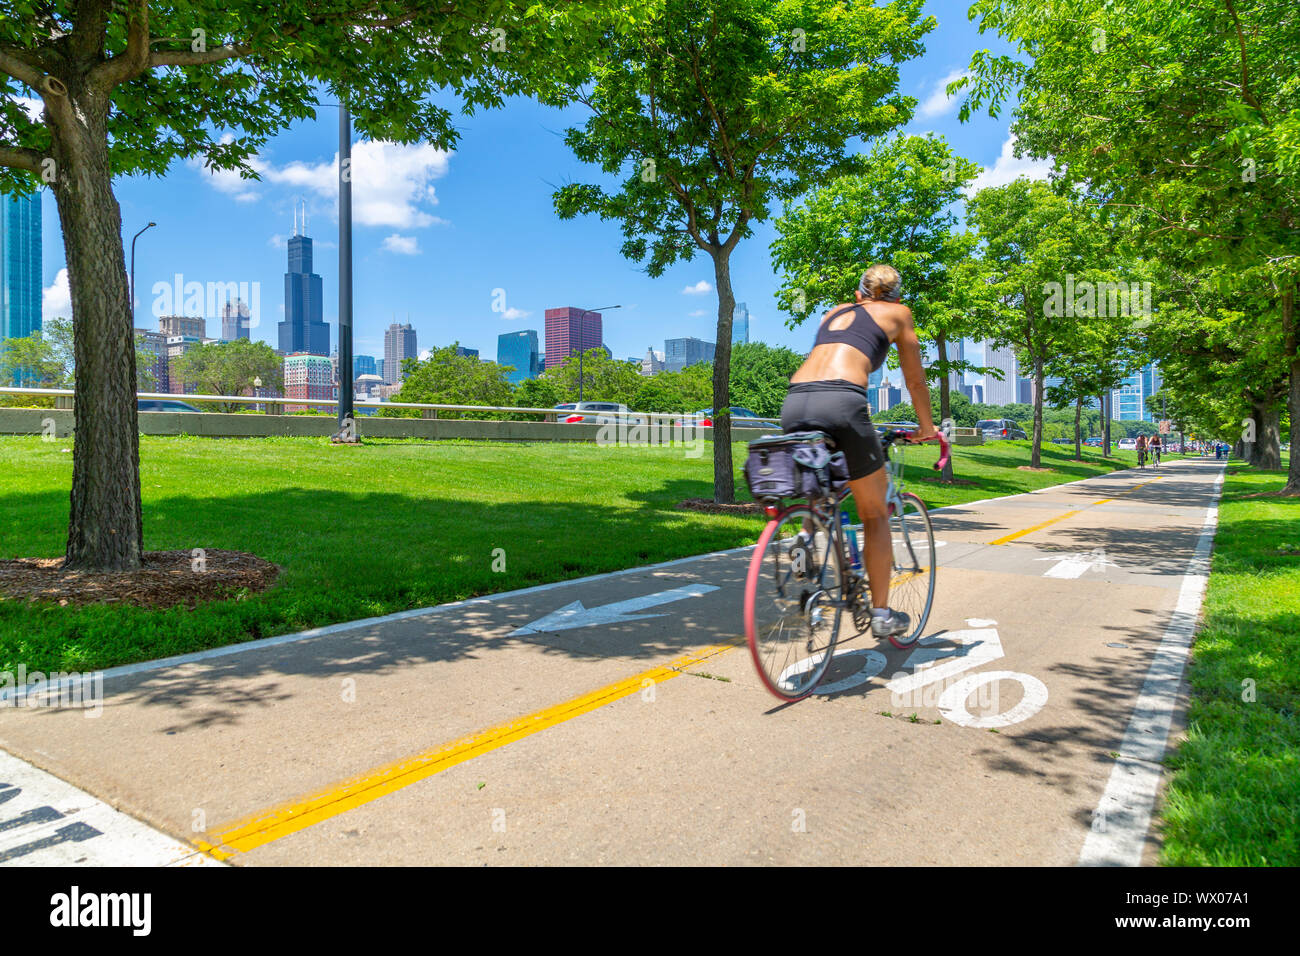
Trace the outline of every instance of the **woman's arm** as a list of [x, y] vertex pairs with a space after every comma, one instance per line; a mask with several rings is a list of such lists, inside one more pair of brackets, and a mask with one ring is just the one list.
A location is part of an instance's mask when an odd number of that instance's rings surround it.
[[931, 411], [931, 398], [919, 343], [909, 309], [903, 307], [905, 314], [901, 321], [901, 326], [896, 342], [899, 353], [900, 365], [909, 394], [916, 412], [919, 427], [918, 439], [932, 438], [936, 434]]

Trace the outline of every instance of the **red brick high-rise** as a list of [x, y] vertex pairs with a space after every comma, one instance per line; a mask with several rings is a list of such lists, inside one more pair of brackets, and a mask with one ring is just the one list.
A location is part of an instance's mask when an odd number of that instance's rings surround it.
[[545, 310], [545, 368], [549, 369], [563, 364], [568, 356], [600, 347], [603, 343], [602, 319], [599, 312], [592, 312], [570, 307]]

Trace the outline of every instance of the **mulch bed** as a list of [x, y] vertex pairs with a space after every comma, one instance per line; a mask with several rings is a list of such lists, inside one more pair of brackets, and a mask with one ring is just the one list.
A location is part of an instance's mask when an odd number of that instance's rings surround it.
[[941, 477], [919, 476], [908, 476], [908, 482], [917, 481], [935, 484], [940, 484], [952, 486], [974, 486], [978, 485], [978, 481], [956, 478], [949, 481], [944, 481]]
[[1030, 466], [1017, 466], [1017, 470], [1036, 472], [1051, 472], [1056, 470], [1049, 467], [1037, 467], [1037, 468]]
[[273, 583], [280, 569], [275, 565], [252, 554], [235, 551], [208, 549], [202, 553], [202, 571], [194, 566], [195, 556], [189, 550], [145, 552], [140, 570], [102, 573], [66, 571], [61, 568], [62, 558], [0, 560], [0, 600], [55, 603], [62, 606], [96, 604], [122, 604], [158, 609], [182, 605], [192, 608], [198, 604], [226, 597], [242, 589], [254, 592], [265, 590]]
[[708, 499], [698, 498], [690, 498], [681, 502], [676, 506], [680, 509], [716, 514], [751, 515], [763, 515], [763, 507], [755, 502], [745, 503], [721, 504]]

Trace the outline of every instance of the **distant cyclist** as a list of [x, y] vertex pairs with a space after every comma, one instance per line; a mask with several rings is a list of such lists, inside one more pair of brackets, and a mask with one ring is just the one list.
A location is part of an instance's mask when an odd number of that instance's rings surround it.
[[838, 304], [823, 316], [813, 346], [804, 363], [793, 376], [782, 409], [781, 424], [784, 431], [816, 430], [828, 433], [847, 460], [850, 487], [864, 530], [864, 557], [872, 599], [872, 634], [881, 638], [910, 632], [910, 616], [887, 607], [892, 563], [892, 546], [886, 498], [888, 484], [883, 447], [869, 416], [867, 389], [870, 373], [884, 366], [891, 343], [898, 346], [900, 365], [919, 422], [918, 441], [936, 436], [922, 355], [910, 309], [901, 304], [901, 276], [891, 265], [877, 264], [864, 271], [852, 303]]
[[1148, 442], [1148, 450], [1150, 454], [1153, 466], [1158, 467], [1160, 463], [1163, 446], [1162, 440], [1159, 434], [1153, 434]]
[[1147, 439], [1143, 434], [1136, 437], [1136, 448], [1139, 468], [1145, 467], [1146, 454], [1147, 450]]

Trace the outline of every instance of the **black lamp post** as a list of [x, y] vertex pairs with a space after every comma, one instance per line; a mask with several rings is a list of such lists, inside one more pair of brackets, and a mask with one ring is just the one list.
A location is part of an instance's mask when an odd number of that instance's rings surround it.
[[[583, 349], [580, 341], [578, 350], [579, 360], [579, 393], [578, 398], [580, 404], [583, 400]], [[605, 311], [621, 308], [621, 305], [611, 305], [599, 309], [582, 311], [580, 317], [580, 324], [587, 314], [596, 314]], [[580, 327], [580, 339], [582, 329]]]
[[131, 251], [130, 280], [130, 288], [132, 324], [134, 328], [135, 306], [134, 281], [134, 267], [135, 247], [136, 241], [145, 231], [157, 225], [151, 221], [133, 236]]

